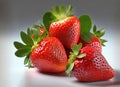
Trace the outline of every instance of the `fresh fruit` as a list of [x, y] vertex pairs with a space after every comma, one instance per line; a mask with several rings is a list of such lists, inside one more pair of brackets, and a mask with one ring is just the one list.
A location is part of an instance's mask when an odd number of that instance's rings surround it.
[[[64, 48], [61, 42], [55, 37], [47, 37], [47, 34], [44, 32], [41, 36], [40, 33], [40, 28], [35, 28], [35, 27], [31, 29], [29, 28], [28, 27], [27, 34], [23, 32], [21, 32], [21, 35], [22, 41], [25, 43], [23, 44], [19, 42], [14, 42], [15, 47], [18, 49], [15, 53], [16, 56], [19, 57], [23, 57], [27, 56], [26, 57], [24, 61], [24, 64], [27, 65], [29, 66], [27, 67], [31, 67], [31, 64], [38, 68], [41, 72], [61, 72], [65, 71], [67, 62], [67, 56]], [[34, 38], [31, 37], [31, 35], [34, 35]]]
[[[59, 7], [57, 6], [50, 11], [52, 12], [47, 12], [44, 16], [43, 18], [47, 20], [44, 20], [43, 21], [46, 26], [48, 26], [49, 30], [50, 36], [52, 36], [56, 37], [61, 41], [65, 48], [69, 49], [75, 44], [77, 44], [80, 36], [80, 24], [79, 19], [75, 16], [72, 15], [72, 7], [70, 6], [66, 7], [62, 6]], [[45, 21], [50, 21], [49, 25], [48, 22], [46, 23], [47, 22]], [[49, 17], [49, 18], [46, 17], [50, 16]]]
[[22, 43], [15, 41], [14, 44], [17, 50], [14, 54], [18, 57], [25, 57], [24, 64], [30, 68], [30, 67], [35, 66], [40, 72], [49, 73], [56, 73], [63, 72], [66, 70], [67, 75], [72, 75], [78, 79], [79, 81], [88, 82], [97, 81], [108, 80], [114, 77], [115, 73], [111, 66], [110, 66], [105, 58], [102, 54], [102, 45], [105, 46], [104, 43], [108, 41], [105, 40], [100, 38], [105, 34], [105, 30], [103, 29], [97, 30], [97, 28], [95, 24], [93, 27], [93, 32], [91, 32], [92, 24], [91, 18], [87, 15], [81, 15], [78, 19], [72, 12], [72, 6], [57, 6], [51, 9], [51, 11], [47, 12], [43, 15], [43, 25], [41, 24], [35, 24], [32, 28], [28, 28], [26, 33], [22, 31], [20, 34], [21, 34]]
[[[80, 81], [90, 82], [95, 81], [99, 81], [111, 79], [113, 76], [114, 78], [115, 73], [114, 71], [108, 63], [105, 58], [100, 52], [96, 52], [95, 49], [90, 46], [89, 45], [84, 47], [81, 50], [81, 44], [77, 45], [75, 45], [72, 50], [73, 51], [70, 56], [70, 58], [68, 62], [66, 73], [70, 73], [71, 72], [73, 76], [74, 76]], [[77, 48], [77, 50], [74, 48], [78, 47], [80, 49], [78, 50]], [[75, 52], [77, 52], [77, 56], [76, 54]], [[81, 55], [83, 56], [80, 56]]]
[[63, 46], [59, 40], [57, 38], [53, 37], [48, 37], [46, 38], [45, 38], [41, 41], [37, 47], [36, 46], [32, 52], [31, 51], [30, 58], [31, 60], [34, 65], [42, 72], [61, 72], [65, 71], [67, 62], [67, 57]]

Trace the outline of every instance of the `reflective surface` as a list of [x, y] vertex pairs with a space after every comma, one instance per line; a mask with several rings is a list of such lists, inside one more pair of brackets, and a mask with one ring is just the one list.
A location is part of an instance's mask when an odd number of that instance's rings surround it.
[[[119, 52], [120, 47], [119, 45], [120, 41], [119, 36], [120, 38], [120, 10], [119, 12], [120, 7], [119, 2], [120, 4], [120, 0], [78, 0], [76, 3], [75, 0], [46, 0], [0, 0], [0, 42], [1, 40], [0, 47], [0, 87], [91, 87], [89, 86], [94, 87], [92, 86], [98, 87], [102, 87], [106, 86], [110, 87], [119, 87], [120, 85], [120, 62], [119, 64], [120, 58], [119, 59], [120, 50]], [[106, 31], [106, 35], [103, 37], [108, 39], [108, 42], [106, 43], [106, 47], [103, 47], [103, 53], [106, 58], [111, 66], [115, 69], [116, 73], [116, 77], [114, 79], [107, 81], [96, 82], [90, 83], [86, 83], [78, 82], [75, 78], [71, 78], [67, 77], [64, 73], [58, 75], [56, 74], [45, 74], [38, 72], [35, 68], [31, 69], [26, 69], [28, 68], [24, 67], [23, 62], [24, 59], [20, 58], [17, 58], [14, 54], [15, 50], [16, 50], [13, 45], [13, 41], [21, 41], [20, 38], [19, 32], [22, 31], [26, 31], [27, 27], [30, 26], [39, 20], [42, 21], [42, 17], [43, 13], [50, 9], [53, 6], [58, 5], [62, 5], [60, 4], [64, 4], [66, 5], [70, 4], [74, 7], [74, 11], [77, 16], [84, 14], [89, 14], [93, 20], [93, 24], [97, 24], [98, 28], [104, 27]]]

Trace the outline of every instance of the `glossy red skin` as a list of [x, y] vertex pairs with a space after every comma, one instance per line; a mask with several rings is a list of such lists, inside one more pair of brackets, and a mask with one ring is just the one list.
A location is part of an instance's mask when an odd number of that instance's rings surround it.
[[47, 37], [42, 40], [44, 41], [41, 41], [37, 47], [35, 47], [30, 56], [30, 58], [34, 66], [38, 68], [39, 71], [44, 72], [55, 72], [53, 73], [58, 72], [64, 72], [66, 68], [67, 60], [67, 56], [64, 48], [60, 41], [56, 38], [54, 37]]
[[95, 49], [96, 51], [101, 53], [102, 51], [102, 46], [100, 41], [97, 37], [93, 36], [95, 37], [91, 38], [90, 43], [85, 42], [85, 41], [80, 38], [79, 41], [80, 44], [81, 42], [83, 47], [84, 47], [88, 45]]
[[[77, 59], [75, 60], [75, 64], [73, 69], [72, 71], [72, 75], [76, 77], [79, 81], [88, 82], [99, 81], [108, 80], [115, 76], [115, 73], [111, 66], [109, 65], [105, 58], [101, 53], [94, 51], [93, 56], [90, 51], [90, 53], [88, 52], [86, 52], [87, 55], [88, 53], [88, 56], [82, 59]], [[93, 57], [94, 58], [91, 58], [91, 54]], [[92, 47], [91, 50], [94, 50]], [[85, 53], [85, 51], [84, 49], [84, 52], [82, 53]]]
[[62, 20], [55, 22], [51, 23], [49, 30], [50, 36], [52, 36], [56, 37], [61, 41], [64, 46], [64, 47], [69, 49], [75, 44], [77, 44], [80, 36], [80, 23], [77, 17], [73, 16], [72, 17], [68, 17]]

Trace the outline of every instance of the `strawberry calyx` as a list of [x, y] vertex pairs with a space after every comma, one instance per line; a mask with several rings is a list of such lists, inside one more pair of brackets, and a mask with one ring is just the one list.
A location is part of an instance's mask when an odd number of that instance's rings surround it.
[[[16, 56], [22, 58], [20, 57], [25, 57], [24, 61], [24, 65], [25, 65], [29, 68], [33, 66], [30, 60], [30, 58], [29, 58], [32, 51], [36, 46], [38, 46], [40, 41], [44, 38], [48, 36], [48, 33], [46, 29], [44, 27], [45, 30], [43, 34], [41, 36], [40, 33], [40, 28], [43, 28], [44, 26], [40, 24], [35, 24], [32, 28], [28, 28], [27, 31], [27, 33], [26, 33], [22, 31], [20, 33], [21, 38], [23, 42], [23, 43], [16, 41], [15, 40], [14, 45], [17, 50], [15, 53]], [[31, 36], [34, 35], [34, 37]]]
[[68, 74], [70, 77], [71, 73], [71, 72], [74, 66], [74, 62], [76, 59], [77, 58], [82, 58], [86, 56], [86, 54], [85, 53], [81, 54], [79, 54], [79, 50], [80, 51], [82, 47], [82, 43], [80, 43], [77, 45], [78, 44], [73, 45], [72, 49], [71, 47], [72, 52], [70, 52], [70, 53], [67, 66], [66, 67], [66, 72], [65, 70], [66, 74]]
[[64, 7], [66, 6], [61, 5], [61, 6], [58, 7], [58, 6], [52, 8], [51, 13], [57, 18], [53, 21], [58, 21], [66, 18], [72, 15], [72, 6], [71, 5]]
[[93, 28], [93, 33], [100, 41], [103, 47], [104, 46], [106, 45], [104, 43], [108, 41], [105, 39], [100, 38], [105, 35], [105, 31], [104, 28], [102, 28], [98, 30], [97, 29], [96, 25], [94, 25]]
[[91, 32], [92, 27], [92, 23], [91, 19], [89, 15], [81, 15], [79, 18], [81, 25], [81, 31], [80, 35], [81, 39], [88, 43], [90, 43], [90, 40], [95, 36], [99, 39], [103, 47], [104, 45], [105, 47], [104, 43], [108, 41], [105, 39], [100, 38], [105, 35], [105, 30], [103, 28], [98, 30], [97, 29], [96, 25], [93, 26], [93, 32]]
[[79, 18], [79, 19], [81, 26], [80, 31], [80, 35], [81, 39], [88, 43], [89, 43], [91, 39], [94, 35], [90, 32], [92, 26], [92, 22], [90, 16], [85, 14], [83, 16], [82, 14]]
[[62, 5], [63, 6], [56, 6], [51, 9], [51, 11], [45, 13], [43, 17], [43, 22], [47, 30], [48, 29], [49, 29], [50, 24], [53, 22], [55, 22], [66, 18], [72, 16], [72, 9], [73, 9], [71, 5], [67, 6], [66, 7]]

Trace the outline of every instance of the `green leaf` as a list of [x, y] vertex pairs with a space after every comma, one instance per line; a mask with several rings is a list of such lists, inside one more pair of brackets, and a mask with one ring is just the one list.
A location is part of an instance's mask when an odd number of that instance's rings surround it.
[[92, 23], [91, 18], [87, 15], [82, 15], [81, 17], [80, 15], [79, 21], [80, 19], [81, 27], [81, 32], [85, 33], [83, 32], [87, 33], [90, 32], [91, 26], [92, 28]]
[[76, 44], [72, 46], [74, 47], [71, 48], [74, 54], [77, 55], [78, 55], [79, 52], [82, 47], [82, 44], [81, 43], [77, 45]]
[[103, 36], [105, 34], [105, 30], [103, 28], [101, 29], [97, 31], [96, 31], [95, 35], [99, 38]]
[[31, 29], [28, 27], [27, 32], [27, 33], [31, 38], [32, 34]]
[[66, 68], [66, 72], [65, 70], [66, 74], [68, 74], [70, 77], [71, 73], [71, 72], [74, 66], [74, 62], [73, 62], [69, 64], [68, 64]]
[[31, 48], [27, 47], [26, 48], [22, 48], [17, 50], [15, 53], [16, 56], [18, 57], [22, 57], [26, 56], [31, 52]]
[[57, 18], [50, 12], [48, 12], [44, 14], [43, 18], [43, 22], [48, 32], [50, 24]]
[[73, 9], [74, 8], [70, 5], [66, 7], [66, 12], [67, 16], [72, 15], [72, 13], [71, 13]]
[[82, 58], [86, 56], [86, 54], [81, 54], [76, 57], [78, 58]]
[[32, 28], [33, 33], [34, 37], [33, 39], [35, 40], [33, 41], [37, 41], [38, 42], [39, 37], [40, 39], [40, 29], [38, 28]]
[[89, 32], [90, 33], [84, 33], [86, 32], [80, 34], [82, 35], [80, 36], [82, 39], [83, 40], [88, 43], [89, 43], [91, 39], [94, 35], [93, 34]]
[[28, 68], [32, 68], [33, 67], [32, 64], [31, 60], [29, 58], [28, 63]]
[[37, 23], [33, 25], [33, 28], [44, 28], [44, 25]]
[[25, 44], [33, 46], [34, 43], [33, 42], [32, 38], [30, 36], [23, 32], [19, 33], [21, 34], [21, 38], [22, 40]]
[[106, 46], [105, 45], [104, 43], [108, 41], [105, 39], [100, 39], [102, 46]]
[[96, 25], [94, 25], [93, 28], [93, 32], [96, 33], [97, 29]]
[[59, 13], [60, 12], [63, 14], [65, 11], [65, 6], [61, 5], [59, 9]]
[[57, 6], [54, 6], [51, 10], [52, 14], [55, 16], [60, 14], [60, 12], [59, 14], [60, 10], [63, 10]]
[[15, 41], [14, 44], [14, 46], [17, 48], [15, 49], [20, 49], [25, 47], [25, 45], [19, 42]]
[[29, 57], [27, 55], [26, 58], [24, 60], [24, 65], [26, 65], [28, 63], [29, 59]]

